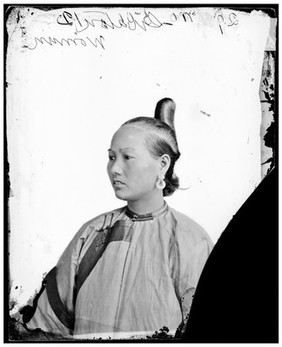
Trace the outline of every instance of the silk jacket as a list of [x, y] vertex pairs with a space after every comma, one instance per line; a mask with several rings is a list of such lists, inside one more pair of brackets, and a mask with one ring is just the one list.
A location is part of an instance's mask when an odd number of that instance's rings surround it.
[[212, 249], [212, 243], [207, 233], [193, 220], [171, 208], [165, 203], [161, 209], [146, 215], [136, 215], [126, 207], [103, 214], [85, 224], [78, 232], [63, 253], [56, 266], [47, 276], [44, 282], [45, 288], [39, 298], [34, 315], [26, 324], [29, 329], [40, 328], [44, 331], [79, 338], [107, 337], [115, 338], [152, 333], [166, 325], [172, 333], [187, 320], [196, 286], [205, 263]]

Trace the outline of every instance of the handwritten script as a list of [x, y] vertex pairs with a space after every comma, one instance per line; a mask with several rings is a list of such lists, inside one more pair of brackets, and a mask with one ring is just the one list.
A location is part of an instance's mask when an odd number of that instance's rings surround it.
[[154, 29], [162, 27], [164, 25], [172, 25], [172, 23], [162, 22], [151, 12], [144, 9], [143, 11], [139, 12], [128, 12], [123, 15], [120, 12], [115, 20], [106, 12], [94, 10], [88, 11], [83, 11], [79, 16], [76, 12], [72, 13], [65, 11], [57, 17], [57, 23], [60, 25], [64, 25], [73, 26], [75, 30], [75, 34], [81, 33], [91, 27], [94, 28], [98, 27], [104, 29], [117, 29], [126, 28], [132, 31], [139, 29], [145, 31], [149, 28], [154, 28]]
[[[23, 47], [33, 50], [37, 48], [39, 44], [47, 44], [50, 46], [80, 46], [85, 47], [89, 46], [105, 50], [105, 37], [99, 33], [93, 36], [97, 30], [101, 31], [116, 30], [141, 31], [145, 32], [149, 30], [154, 30], [159, 29], [164, 26], [174, 26], [177, 22], [190, 23], [194, 23], [197, 18], [197, 10], [177, 11], [168, 14], [168, 21], [161, 20], [149, 10], [144, 9], [137, 11], [129, 11], [125, 13], [116, 12], [112, 15], [105, 11], [97, 10], [86, 10], [78, 13], [75, 11], [62, 11], [56, 18], [56, 24], [62, 27], [68, 27], [72, 29], [75, 36], [74, 38], [63, 38], [59, 39], [55, 37], [35, 37], [33, 45]], [[235, 12], [224, 10], [219, 8], [214, 10], [214, 15], [212, 19], [217, 24], [222, 36], [228, 28], [238, 25], [239, 21]], [[88, 36], [80, 38], [76, 35], [84, 33], [89, 32]]]
[[49, 36], [48, 38], [42, 37], [35, 37], [34, 42], [34, 46], [32, 47], [28, 46], [24, 46], [24, 48], [28, 48], [28, 49], [32, 50], [36, 49], [39, 43], [42, 44], [46, 43], [50, 46], [57, 45], [63, 46], [66, 45], [70, 46], [72, 45], [77, 46], [81, 46], [85, 47], [90, 45], [96, 48], [100, 47], [105, 50], [104, 44], [103, 44], [105, 40], [103, 36], [101, 34], [99, 37], [94, 39], [90, 39], [89, 37], [84, 38], [66, 38], [58, 39], [54, 37]]
[[224, 34], [223, 28], [225, 27], [223, 26], [231, 27], [235, 25], [238, 25], [239, 21], [238, 22], [237, 15], [233, 12], [232, 12], [226, 15], [226, 13], [225, 15], [220, 7], [219, 9], [217, 9], [215, 13], [214, 18], [216, 18], [218, 22], [218, 24], [221, 34]]

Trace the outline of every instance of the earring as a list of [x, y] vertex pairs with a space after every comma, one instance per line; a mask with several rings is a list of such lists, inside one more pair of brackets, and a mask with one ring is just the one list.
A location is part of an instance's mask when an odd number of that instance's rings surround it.
[[165, 178], [164, 175], [159, 175], [156, 183], [156, 187], [161, 190], [163, 190], [165, 188], [166, 184], [165, 180], [163, 179]]

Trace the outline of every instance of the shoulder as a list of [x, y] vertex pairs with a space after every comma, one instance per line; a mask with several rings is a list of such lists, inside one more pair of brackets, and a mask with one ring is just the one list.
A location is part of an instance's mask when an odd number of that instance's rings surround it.
[[169, 212], [171, 218], [172, 228], [176, 238], [180, 241], [182, 241], [185, 243], [189, 242], [191, 245], [195, 245], [204, 241], [208, 243], [212, 247], [213, 244], [208, 234], [202, 226], [192, 219], [186, 215], [170, 207]]
[[105, 213], [103, 213], [88, 221], [83, 225], [81, 229], [85, 230], [89, 229], [97, 231], [101, 231], [112, 226], [114, 223], [124, 215], [125, 207], [121, 207]]
[[124, 213], [125, 209], [125, 207], [121, 207], [116, 209], [115, 209], [101, 214], [90, 220], [85, 223], [84, 226], [92, 226], [96, 228], [100, 226], [101, 229], [104, 225], [105, 227], [107, 226], [116, 220]]
[[72, 239], [68, 245], [60, 259], [60, 262], [64, 261], [65, 258], [71, 256], [75, 259], [84, 252], [86, 251], [89, 246], [93, 241], [100, 233], [106, 229], [111, 227], [117, 220], [122, 218], [124, 214], [125, 208], [123, 207], [104, 213], [103, 213], [92, 219], [83, 224], [81, 228], [77, 232]]
[[105, 213], [103, 213], [89, 220], [81, 226], [81, 227], [76, 234], [74, 238], [74, 240], [83, 239], [85, 239], [84, 240], [88, 238], [90, 234], [96, 234], [110, 227], [119, 219], [124, 215], [125, 207], [121, 207]]

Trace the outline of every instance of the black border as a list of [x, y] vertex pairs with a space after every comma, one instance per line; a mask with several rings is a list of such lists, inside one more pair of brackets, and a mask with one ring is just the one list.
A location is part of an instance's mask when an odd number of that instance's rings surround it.
[[[174, 339], [156, 340], [151, 339], [145, 340], [99, 340], [58, 341], [54, 340], [50, 341], [25, 341], [9, 340], [9, 323], [8, 321], [9, 313], [9, 237], [10, 231], [8, 201], [10, 194], [9, 165], [7, 145], [8, 147], [7, 134], [6, 89], [7, 85], [6, 74], [6, 55], [8, 43], [8, 36], [6, 28], [6, 22], [10, 13], [14, 7], [30, 7], [47, 11], [52, 9], [88, 7], [98, 7], [109, 8], [122, 7], [175, 8], [199, 8], [206, 7], [215, 8], [213, 7], [232, 9], [246, 12], [248, 13], [254, 10], [260, 10], [264, 12], [271, 18], [277, 18], [276, 40], [275, 63], [275, 116], [275, 169], [278, 173], [278, 89], [278, 72], [278, 56], [279, 52], [278, 41], [278, 24], [279, 4], [212, 4], [208, 3], [202, 4], [176, 3], [165, 4], [147, 3], [136, 4], [124, 3], [109, 4], [105, 3], [85, 4], [59, 4], [43, 4], [29, 3], [23, 4], [11, 3], [9, 4], [3, 4], [3, 37], [3, 55], [4, 59], [3, 72], [4, 79], [3, 80], [4, 85], [3, 92], [4, 107], [3, 128], [3, 152], [4, 158], [3, 173], [4, 195], [3, 213], [4, 219], [3, 248], [4, 246], [3, 258], [4, 272], [4, 313], [3, 321], [4, 335], [4, 343], [48, 343], [52, 342], [73, 343], [96, 343], [110, 343], [108, 342], [121, 343], [127, 342], [132, 343], [173, 343], [186, 342], [186, 339], [178, 340]], [[272, 180], [277, 192], [273, 197], [273, 203], [276, 208], [275, 212], [276, 216], [270, 227], [275, 234], [277, 245], [277, 249], [271, 249], [270, 252], [277, 252], [277, 291], [278, 289], [278, 199], [278, 174], [272, 176]], [[273, 338], [278, 341], [278, 335]], [[217, 341], [220, 342], [232, 342], [230, 341]], [[277, 304], [278, 302], [278, 290], [277, 292]], [[277, 324], [279, 319], [277, 314]], [[197, 343], [202, 341], [193, 341]]]

